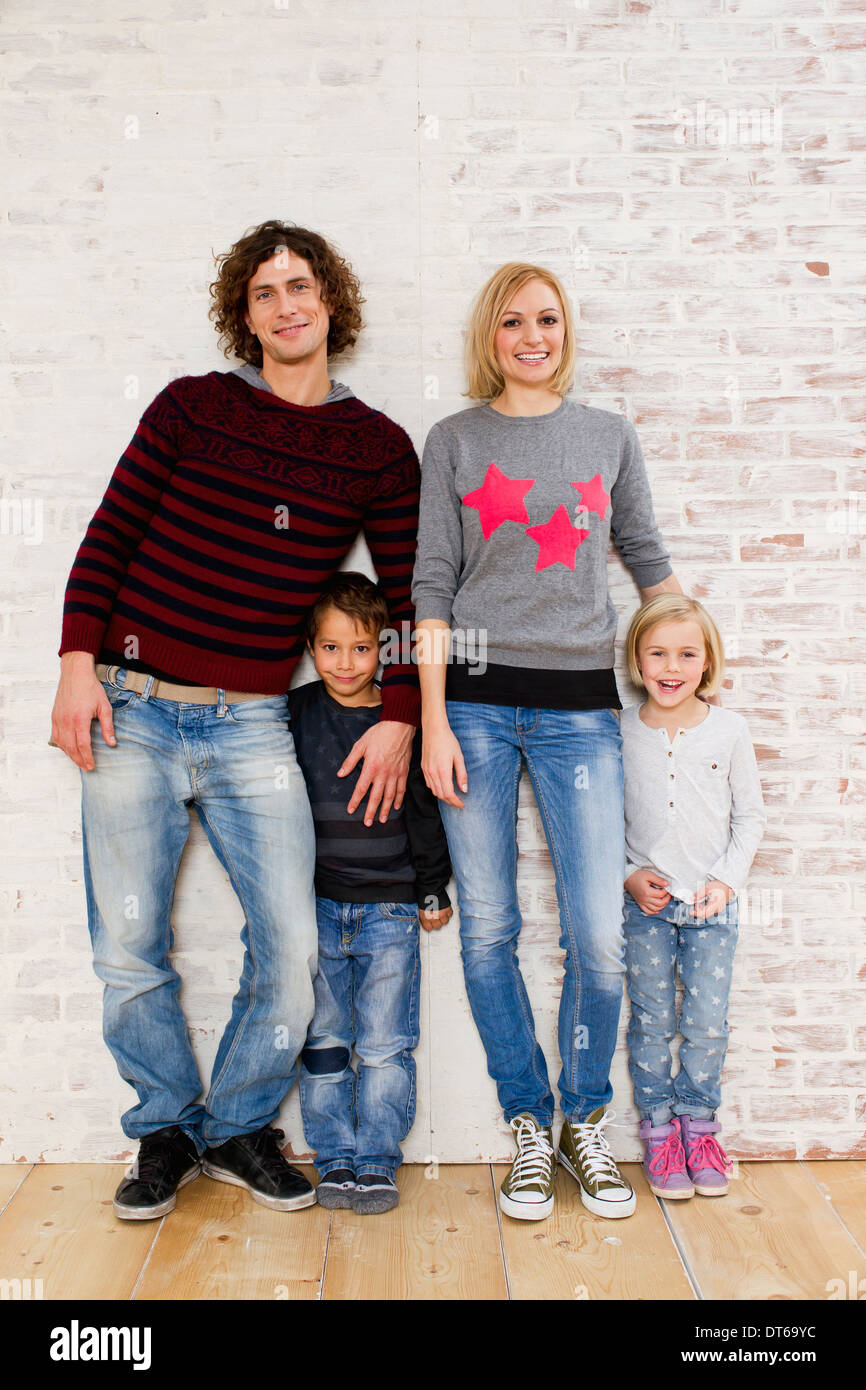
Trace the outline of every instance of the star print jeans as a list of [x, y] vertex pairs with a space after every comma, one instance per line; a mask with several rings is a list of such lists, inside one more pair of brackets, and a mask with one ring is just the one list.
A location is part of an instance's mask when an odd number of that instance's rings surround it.
[[[636, 1108], [654, 1126], [667, 1124], [675, 1114], [698, 1119], [713, 1119], [721, 1100], [720, 1082], [728, 1041], [727, 1011], [733, 958], [738, 932], [737, 902], [734, 898], [718, 915], [702, 920], [695, 918], [688, 904], [673, 897], [657, 915], [645, 915], [628, 892], [624, 893], [627, 984], [632, 1011], [627, 1033], [629, 1065]], [[680, 1031], [679, 1072], [672, 1074], [672, 1042]], [[678, 1028], [675, 971], [684, 987]]]
[[[106, 745], [96, 720], [90, 727], [95, 770], [81, 773], [84, 875], [95, 972], [103, 982], [103, 1033], [123, 1078], [137, 1090], [138, 1102], [121, 1117], [124, 1134], [135, 1140], [165, 1126], [179, 1125], [200, 1150], [271, 1123], [297, 1074], [298, 1058], [313, 1013], [317, 942], [313, 881], [315, 846], [312, 813], [289, 727], [286, 696], [208, 706], [150, 697], [147, 683], [141, 695], [123, 689], [126, 672], [121, 668], [103, 687], [112, 707], [117, 745]], [[216, 1052], [208, 1094], [199, 1104], [202, 1086], [179, 996], [181, 979], [172, 959], [172, 910], [179, 864], [190, 829], [189, 806], [193, 809], [241, 904], [243, 961], [229, 1019]], [[183, 944], [205, 944], [210, 907], [206, 900], [197, 903], [202, 929]], [[216, 946], [216, 966], [223, 967], [223, 947]], [[219, 978], [207, 987], [216, 994]]]
[[527, 766], [554, 867], [560, 926], [559, 945], [566, 952], [558, 1021], [561, 1108], [567, 1119], [581, 1122], [613, 1097], [609, 1076], [623, 994], [622, 881], [625, 866], [621, 740], [618, 715], [608, 708], [572, 712], [447, 700], [449, 724], [461, 747], [469, 781], [464, 810], [439, 802], [458, 888], [462, 958], [468, 998], [506, 1119], [528, 1112], [545, 1125], [552, 1122], [554, 1105], [545, 1059], [536, 1039], [532, 1009], [518, 961], [517, 945], [522, 923], [517, 894], [517, 809], [522, 762]]

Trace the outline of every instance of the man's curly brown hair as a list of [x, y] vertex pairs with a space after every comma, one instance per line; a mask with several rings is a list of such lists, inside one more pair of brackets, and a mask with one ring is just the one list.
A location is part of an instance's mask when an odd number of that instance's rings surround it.
[[259, 265], [286, 248], [307, 262], [318, 283], [320, 294], [329, 311], [330, 323], [327, 341], [327, 356], [335, 356], [354, 345], [362, 325], [360, 306], [365, 302], [358, 279], [344, 258], [319, 234], [291, 223], [269, 220], [250, 230], [225, 253], [216, 258], [217, 278], [209, 288], [213, 302], [209, 313], [219, 334], [219, 344], [226, 356], [232, 354], [242, 361], [261, 367], [263, 358], [260, 342], [246, 325], [248, 283]]

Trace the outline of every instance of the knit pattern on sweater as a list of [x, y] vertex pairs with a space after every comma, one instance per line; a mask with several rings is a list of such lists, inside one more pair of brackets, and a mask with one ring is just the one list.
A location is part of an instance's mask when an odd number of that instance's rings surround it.
[[[355, 398], [307, 408], [252, 388], [230, 372], [172, 381], [149, 406], [117, 467], [75, 557], [66, 591], [60, 651], [121, 652], [188, 681], [268, 694], [285, 692], [303, 648], [304, 615], [339, 566], [362, 530], [388, 601], [391, 625], [414, 621], [409, 587], [416, 546], [419, 464], [410, 440], [401, 427]], [[418, 722], [417, 676], [412, 667], [392, 665], [383, 677], [383, 717]]]

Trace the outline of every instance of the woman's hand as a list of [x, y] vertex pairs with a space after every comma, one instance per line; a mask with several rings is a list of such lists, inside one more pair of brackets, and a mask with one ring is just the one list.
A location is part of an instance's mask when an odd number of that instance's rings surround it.
[[462, 809], [466, 805], [454, 791], [455, 774], [459, 789], [465, 793], [469, 790], [464, 760], [459, 743], [449, 726], [445, 724], [432, 730], [424, 728], [421, 767], [428, 788], [440, 799], [449, 804]]

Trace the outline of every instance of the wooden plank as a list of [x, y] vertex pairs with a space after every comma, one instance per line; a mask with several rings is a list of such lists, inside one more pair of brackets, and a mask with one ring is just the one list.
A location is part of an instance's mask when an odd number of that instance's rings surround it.
[[[202, 1176], [179, 1193], [178, 1207], [163, 1223], [135, 1296], [136, 1301], [176, 1299], [195, 1300], [315, 1300], [319, 1297], [328, 1237], [329, 1213], [318, 1205], [291, 1212], [273, 1212], [255, 1202], [245, 1190]], [[310, 1178], [314, 1170], [299, 1164]]]
[[424, 1177], [430, 1169], [418, 1164], [398, 1169], [400, 1205], [391, 1212], [367, 1217], [344, 1211], [334, 1211], [323, 1295], [326, 1300], [504, 1300], [507, 1296], [489, 1168], [485, 1165], [453, 1165], [438, 1167], [437, 1177]]
[[[595, 1217], [582, 1205], [576, 1181], [560, 1168], [557, 1173], [553, 1215], [541, 1222], [524, 1222], [501, 1215], [502, 1239], [511, 1298], [517, 1300], [693, 1300], [695, 1296], [657, 1201], [650, 1191], [640, 1165], [623, 1163], [620, 1168], [637, 1193], [637, 1209], [631, 1217], [617, 1220]], [[506, 1164], [493, 1169], [497, 1189], [509, 1169]]]
[[33, 1165], [26, 1163], [20, 1164], [8, 1164], [0, 1165], [0, 1214], [32, 1169]]
[[667, 1204], [669, 1218], [704, 1298], [730, 1300], [827, 1299], [830, 1281], [844, 1277], [863, 1260], [853, 1239], [847, 1234], [801, 1164], [787, 1162], [740, 1163], [728, 1194], [721, 1198], [700, 1198]]
[[[866, 1252], [866, 1162], [859, 1160], [832, 1160], [828, 1161], [809, 1161], [805, 1165], [825, 1199], [829, 1201], [862, 1251]], [[866, 1267], [862, 1272], [866, 1277]]]
[[3, 1268], [5, 1276], [42, 1279], [42, 1296], [46, 1301], [62, 1299], [129, 1299], [153, 1239], [159, 1222], [120, 1222], [112, 1211], [113, 1194], [125, 1170], [125, 1165], [107, 1164], [36, 1164], [0, 1220]]

